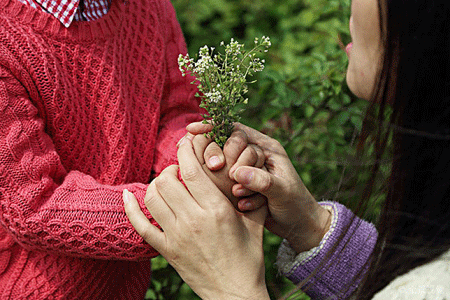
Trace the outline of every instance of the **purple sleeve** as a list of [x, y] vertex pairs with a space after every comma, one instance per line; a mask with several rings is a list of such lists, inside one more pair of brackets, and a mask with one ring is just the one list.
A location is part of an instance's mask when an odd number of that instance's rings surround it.
[[[313, 299], [347, 299], [357, 287], [362, 276], [367, 270], [366, 264], [375, 245], [377, 238], [377, 232], [374, 225], [358, 218], [346, 207], [336, 202], [320, 202], [320, 204], [332, 212], [332, 220], [330, 229], [322, 240], [319, 246], [314, 248], [309, 251], [296, 254], [287, 241], [283, 241], [278, 253], [277, 264], [280, 272], [295, 284], [301, 284], [303, 291]], [[339, 241], [343, 233], [344, 237]]]

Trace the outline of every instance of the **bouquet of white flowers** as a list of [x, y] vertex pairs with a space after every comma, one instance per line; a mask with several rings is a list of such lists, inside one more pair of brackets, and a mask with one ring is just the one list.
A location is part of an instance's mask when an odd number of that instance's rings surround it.
[[265, 60], [258, 57], [258, 53], [267, 52], [271, 45], [270, 38], [262, 36], [261, 40], [255, 37], [253, 50], [244, 51], [244, 44], [240, 44], [233, 39], [226, 46], [223, 41], [220, 45], [225, 48], [225, 53], [216, 52], [214, 47], [205, 46], [200, 48], [198, 56], [196, 61], [188, 55], [184, 56], [180, 54], [178, 60], [178, 65], [184, 77], [187, 74], [193, 75], [196, 79], [191, 83], [197, 85], [199, 92], [196, 96], [202, 99], [200, 107], [205, 108], [208, 114], [203, 115], [205, 124], [209, 119], [213, 126], [213, 130], [207, 134], [222, 148], [226, 141], [231, 134], [233, 129], [233, 123], [239, 120], [238, 112], [235, 111], [235, 106], [240, 103], [246, 104], [248, 99], [244, 97], [248, 90], [248, 84], [256, 82], [247, 82], [246, 78], [264, 69]]

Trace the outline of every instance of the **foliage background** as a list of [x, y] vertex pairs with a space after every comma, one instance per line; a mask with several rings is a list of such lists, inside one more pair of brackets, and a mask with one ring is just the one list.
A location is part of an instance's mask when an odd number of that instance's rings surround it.
[[[255, 37], [267, 36], [271, 38], [272, 46], [266, 57], [266, 69], [257, 76], [257, 83], [250, 86], [249, 101], [241, 122], [259, 130], [277, 139], [282, 143], [305, 184], [318, 199], [335, 199], [351, 207], [357, 200], [358, 191], [348, 188], [354, 185], [352, 169], [355, 164], [354, 155], [354, 141], [361, 127], [364, 112], [367, 104], [351, 95], [345, 83], [345, 74], [347, 58], [343, 48], [350, 40], [348, 25], [350, 13], [350, 0], [172, 0], [187, 41], [190, 55], [194, 56], [203, 44], [218, 47], [221, 41], [227, 43], [234, 38], [251, 46]], [[153, 278], [146, 299], [199, 299], [179, 277], [163, 258], [159, 257], [153, 260]], [[290, 282], [277, 274], [274, 264], [280, 239], [266, 231], [264, 246], [266, 261], [266, 280], [272, 299], [278, 299], [295, 289]], [[365, 217], [373, 221], [378, 211], [375, 204]], [[310, 299], [298, 293], [291, 298], [300, 299]]]

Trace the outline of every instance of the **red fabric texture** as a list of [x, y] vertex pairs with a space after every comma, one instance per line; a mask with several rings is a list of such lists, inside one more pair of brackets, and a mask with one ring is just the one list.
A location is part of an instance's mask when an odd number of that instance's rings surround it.
[[148, 181], [169, 165], [176, 163], [176, 143], [185, 133], [186, 124], [201, 119], [194, 87], [190, 84], [191, 78], [181, 77], [176, 61], [179, 53], [186, 53], [185, 43], [172, 6], [168, 0], [140, 0], [114, 1], [107, 15], [93, 22], [75, 22], [67, 29], [51, 15], [22, 4], [16, 0], [0, 0], [0, 274], [0, 299], [143, 299], [150, 280], [150, 259], [158, 254], [132, 228], [123, 210], [122, 191], [125, 187], [135, 194], [145, 213], [143, 200]]

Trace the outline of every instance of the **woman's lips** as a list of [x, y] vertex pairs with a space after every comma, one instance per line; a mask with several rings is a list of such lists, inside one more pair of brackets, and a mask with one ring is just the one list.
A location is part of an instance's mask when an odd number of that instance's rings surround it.
[[347, 54], [347, 56], [350, 56], [350, 52], [352, 48], [353, 44], [352, 42], [350, 43], [346, 46], [345, 50]]

